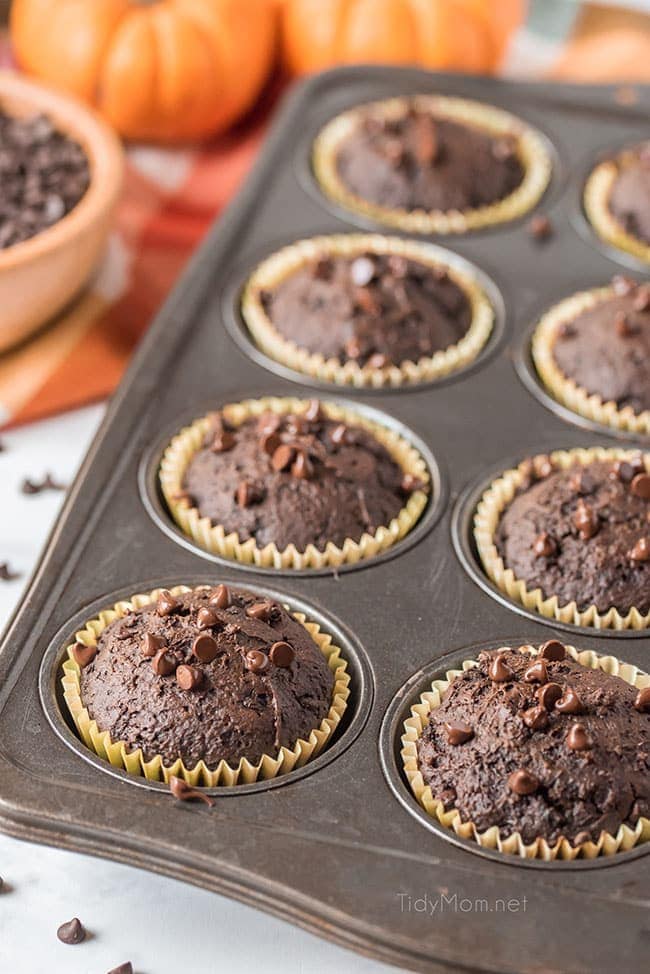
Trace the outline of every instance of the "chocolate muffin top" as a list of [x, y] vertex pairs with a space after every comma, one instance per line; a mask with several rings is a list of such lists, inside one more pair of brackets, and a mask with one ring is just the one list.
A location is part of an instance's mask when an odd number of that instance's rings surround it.
[[306, 412], [299, 415], [266, 412], [258, 419], [250, 419], [234, 429], [221, 414], [214, 414], [203, 448], [191, 458], [183, 483], [190, 502], [215, 525], [222, 525], [227, 533], [236, 532], [241, 542], [253, 538], [259, 548], [273, 542], [280, 551], [292, 544], [301, 551], [311, 544], [322, 550], [330, 542], [340, 546], [348, 537], [357, 542], [363, 534], [388, 525], [404, 505], [409, 494], [423, 485], [404, 473], [382, 444], [365, 428], [347, 425], [326, 417], [317, 401], [313, 401]]
[[613, 280], [613, 295], [599, 302], [559, 328], [553, 344], [553, 356], [561, 371], [590, 394], [598, 394], [605, 402], [614, 401], [619, 409], [629, 407], [637, 414], [650, 409], [650, 284], [637, 285], [632, 279], [619, 276]]
[[616, 157], [617, 174], [609, 195], [609, 209], [626, 232], [645, 243], [650, 245], [650, 142], [645, 142], [633, 149], [627, 150]]
[[161, 755], [167, 767], [180, 757], [188, 769], [202, 760], [213, 770], [222, 759], [235, 767], [242, 756], [256, 764], [264, 754], [274, 755], [281, 746], [292, 748], [298, 739], [306, 739], [330, 710], [334, 680], [324, 656], [306, 629], [275, 602], [221, 585], [214, 589], [205, 586], [175, 597], [164, 591], [156, 603], [148, 604], [109, 624], [99, 637], [96, 656], [81, 671], [81, 698], [92, 719], [116, 741], [124, 741], [130, 749], [142, 748], [146, 760]]
[[472, 821], [480, 832], [496, 825], [505, 836], [518, 831], [527, 844], [542, 836], [552, 846], [561, 836], [575, 844], [598, 839], [602, 830], [614, 834], [623, 822], [633, 827], [641, 816], [650, 818], [650, 690], [637, 690], [621, 678], [574, 662], [559, 641], [545, 643], [536, 658], [518, 648], [481, 652], [476, 665], [452, 681], [440, 706], [433, 709], [418, 744], [418, 763], [426, 784], [447, 809], [456, 808], [464, 821]]
[[593, 604], [601, 614], [614, 607], [624, 616], [635, 606], [642, 615], [650, 612], [650, 479], [640, 455], [630, 460], [598, 460], [585, 464], [577, 462], [567, 469], [555, 468], [550, 458], [539, 456], [525, 464], [525, 480], [502, 515], [495, 536], [496, 547], [507, 568], [531, 590], [540, 588], [545, 598], [557, 596], [562, 605], [575, 601], [581, 612]]
[[360, 198], [390, 209], [437, 211], [464, 211], [495, 203], [510, 195], [524, 179], [524, 169], [518, 156], [515, 139], [506, 136], [495, 138], [482, 129], [445, 118], [413, 105], [402, 116], [389, 119], [381, 117], [370, 108], [360, 117], [360, 122], [340, 144], [336, 161], [338, 175], [346, 187]]
[[472, 317], [470, 302], [464, 293], [443, 268], [438, 268], [395, 254], [380, 255], [368, 252], [354, 256], [324, 256], [303, 265], [270, 290], [263, 291], [260, 297], [266, 314], [281, 336], [307, 351], [343, 361], [354, 360], [359, 364], [379, 368], [408, 361], [416, 362], [458, 342], [469, 329]]

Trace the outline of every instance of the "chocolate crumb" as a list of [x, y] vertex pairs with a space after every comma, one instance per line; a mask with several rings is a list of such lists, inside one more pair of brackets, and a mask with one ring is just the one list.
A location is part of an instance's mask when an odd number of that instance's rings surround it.
[[530, 236], [535, 240], [540, 242], [548, 240], [553, 234], [553, 227], [549, 218], [542, 214], [536, 214], [529, 220], [528, 228]]

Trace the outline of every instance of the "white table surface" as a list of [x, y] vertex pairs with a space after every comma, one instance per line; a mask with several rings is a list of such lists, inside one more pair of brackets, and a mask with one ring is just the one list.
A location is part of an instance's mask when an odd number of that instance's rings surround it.
[[[237, 974], [253, 971], [288, 974], [387, 974], [395, 970], [338, 948], [281, 921], [217, 895], [140, 870], [60, 850], [36, 846], [0, 835], [0, 875], [5, 879], [5, 891], [0, 893], [0, 973], [14, 974], [103, 974], [130, 959], [136, 974]], [[20, 485], [25, 476], [37, 479], [49, 471], [58, 479], [70, 483], [103, 413], [103, 406], [94, 406], [1, 435], [6, 450], [0, 454], [0, 562], [7, 561], [23, 575], [17, 582], [0, 582], [0, 630], [4, 626], [17, 603], [62, 501], [62, 494], [49, 492], [33, 496], [22, 495]], [[55, 938], [58, 925], [77, 915], [93, 935], [79, 946], [64, 946]]]

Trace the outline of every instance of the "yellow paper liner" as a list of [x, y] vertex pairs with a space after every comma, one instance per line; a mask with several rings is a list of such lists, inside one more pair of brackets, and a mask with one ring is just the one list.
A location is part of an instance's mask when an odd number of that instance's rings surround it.
[[[462, 233], [514, 220], [533, 209], [543, 194], [549, 182], [552, 170], [552, 161], [540, 134], [517, 117], [496, 107], [469, 100], [436, 95], [421, 95], [408, 99], [400, 97], [364, 105], [338, 115], [323, 128], [315, 140], [313, 152], [313, 166], [316, 178], [326, 195], [345, 208], [373, 220], [408, 232], [444, 234]], [[524, 169], [523, 181], [511, 194], [492, 204], [465, 210], [435, 211], [395, 209], [370, 202], [350, 191], [339, 177], [336, 164], [339, 147], [369, 111], [376, 117], [391, 119], [403, 116], [412, 103], [419, 110], [482, 130], [494, 137], [514, 136], [519, 159]]]
[[596, 166], [589, 176], [585, 185], [583, 200], [585, 210], [590, 223], [597, 234], [604, 242], [645, 262], [650, 264], [650, 246], [640, 239], [627, 232], [609, 209], [609, 198], [618, 173], [617, 160], [607, 160]]
[[[80, 668], [72, 656], [73, 643], [67, 647], [68, 656], [62, 666], [64, 673], [61, 679], [65, 701], [83, 743], [101, 758], [133, 775], [143, 776], [149, 780], [169, 782], [171, 776], [181, 777], [191, 786], [216, 787], [250, 783], [275, 777], [301, 767], [321, 752], [333, 735], [347, 706], [350, 679], [346, 661], [330, 635], [322, 631], [317, 623], [297, 611], [291, 615], [305, 628], [324, 656], [334, 677], [331, 706], [327, 715], [311, 733], [308, 739], [299, 739], [292, 749], [283, 746], [276, 755], [265, 755], [255, 765], [243, 757], [235, 768], [223, 760], [213, 771], [201, 760], [194, 768], [187, 768], [179, 757], [170, 767], [165, 765], [160, 755], [146, 761], [141, 749], [131, 750], [125, 741], [112, 741], [109, 731], [101, 731], [84, 706], [81, 696]], [[76, 641], [88, 646], [96, 645], [101, 633], [110, 623], [134, 610], [157, 600], [162, 590], [158, 589], [146, 594], [137, 594], [102, 611], [75, 634]], [[180, 585], [169, 590], [174, 596], [191, 591], [191, 587]]]
[[[494, 311], [484, 291], [470, 275], [454, 263], [454, 257], [429, 244], [373, 234], [339, 234], [302, 240], [275, 253], [258, 266], [247, 283], [242, 300], [242, 313], [255, 342], [269, 357], [298, 371], [323, 381], [360, 388], [397, 387], [435, 380], [461, 369], [473, 361], [487, 342], [493, 326]], [[267, 315], [260, 298], [260, 290], [273, 288], [305, 264], [322, 256], [351, 256], [367, 252], [378, 254], [396, 254], [435, 268], [442, 268], [467, 297], [471, 311], [471, 321], [467, 332], [457, 343], [415, 362], [408, 360], [379, 369], [350, 360], [344, 362], [309, 351], [281, 335]]]
[[[494, 537], [502, 514], [514, 498], [517, 491], [524, 481], [526, 460], [517, 467], [506, 471], [489, 486], [478, 504], [474, 520], [474, 536], [481, 561], [488, 576], [510, 599], [547, 618], [570, 624], [599, 629], [640, 630], [650, 626], [650, 613], [643, 614], [634, 607], [623, 617], [614, 606], [602, 615], [593, 604], [580, 611], [575, 601], [562, 605], [557, 596], [545, 598], [540, 588], [529, 590], [523, 580], [517, 578], [512, 570], [506, 567], [494, 543]], [[596, 447], [554, 451], [548, 455], [560, 469], [567, 469], [576, 462], [585, 465], [597, 460], [612, 461], [639, 456], [639, 450]], [[643, 454], [646, 471], [650, 473], [650, 454]]]
[[636, 414], [630, 406], [619, 409], [615, 401], [605, 401], [597, 394], [591, 394], [562, 372], [554, 358], [553, 351], [559, 328], [600, 303], [614, 297], [614, 289], [610, 286], [577, 293], [555, 305], [540, 320], [532, 339], [532, 355], [538, 373], [550, 394], [560, 403], [579, 415], [614, 429], [645, 435], [650, 434], [650, 409]]
[[[253, 538], [242, 542], [236, 532], [227, 534], [222, 525], [214, 525], [208, 517], [201, 517], [198, 509], [177, 496], [182, 493], [185, 472], [194, 454], [202, 448], [209, 429], [210, 415], [195, 421], [175, 436], [163, 455], [160, 471], [160, 482], [164, 497], [175, 521], [186, 535], [204, 550], [238, 562], [279, 569], [318, 569], [328, 566], [336, 567], [368, 559], [386, 550], [403, 537], [413, 528], [426, 507], [428, 496], [422, 489], [413, 492], [403, 507], [388, 525], [379, 527], [373, 534], [364, 533], [358, 542], [348, 538], [340, 547], [330, 542], [321, 550], [310, 544], [302, 551], [291, 545], [280, 551], [273, 542], [260, 549]], [[428, 485], [431, 480], [426, 464], [419, 452], [398, 433], [354, 411], [325, 401], [321, 407], [326, 418], [368, 430], [385, 448], [402, 470]], [[248, 419], [269, 411], [280, 414], [303, 413], [309, 406], [308, 401], [295, 398], [264, 397], [225, 406], [219, 411], [236, 428]]]
[[[634, 828], [623, 823], [615, 835], [603, 831], [596, 842], [590, 841], [574, 845], [568, 839], [561, 837], [551, 846], [542, 836], [527, 844], [519, 833], [503, 834], [497, 825], [480, 832], [472, 821], [464, 821], [458, 809], [453, 808], [445, 810], [443, 802], [433, 797], [430, 786], [426, 785], [418, 766], [417, 743], [429, 721], [429, 713], [441, 704], [444, 693], [452, 681], [463, 672], [478, 665], [477, 660], [464, 660], [459, 669], [447, 671], [446, 678], [433, 681], [430, 690], [422, 693], [418, 702], [412, 705], [410, 718], [405, 719], [401, 753], [405, 774], [415, 798], [425, 811], [445, 827], [452, 829], [460, 838], [473, 840], [481, 847], [528, 859], [555, 860], [573, 860], [579, 857], [590, 859], [628, 850], [650, 839], [650, 820], [641, 816]], [[567, 654], [580, 664], [620, 677], [633, 686], [640, 689], [650, 685], [650, 676], [630, 664], [623, 663], [611, 656], [600, 656], [592, 651], [579, 651], [571, 646], [566, 646]], [[534, 656], [539, 652], [532, 646], [523, 646], [523, 650]]]

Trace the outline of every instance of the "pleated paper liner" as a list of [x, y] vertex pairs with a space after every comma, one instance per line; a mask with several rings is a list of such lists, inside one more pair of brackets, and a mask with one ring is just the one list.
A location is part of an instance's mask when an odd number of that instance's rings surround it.
[[[545, 597], [540, 589], [529, 590], [523, 580], [517, 578], [512, 570], [507, 568], [496, 547], [494, 539], [501, 515], [514, 498], [517, 491], [524, 481], [526, 460], [517, 467], [506, 471], [486, 490], [477, 506], [474, 522], [474, 536], [482, 564], [488, 576], [510, 599], [547, 618], [580, 626], [599, 629], [640, 630], [650, 626], [650, 613], [644, 614], [634, 607], [623, 617], [614, 606], [605, 613], [599, 613], [594, 604], [581, 611], [575, 601], [562, 605], [557, 596]], [[612, 461], [637, 457], [640, 451], [595, 447], [553, 451], [549, 456], [560, 469], [567, 469], [576, 462], [586, 465], [596, 460]], [[650, 473], [650, 454], [643, 454], [646, 471]]]
[[[615, 835], [603, 831], [596, 842], [590, 841], [574, 845], [567, 839], [562, 837], [552, 846], [542, 836], [527, 844], [518, 832], [504, 835], [496, 825], [480, 833], [473, 822], [463, 820], [460, 812], [454, 808], [445, 810], [443, 802], [433, 797], [430, 786], [426, 786], [418, 766], [417, 742], [429, 721], [430, 712], [440, 706], [444, 693], [452, 681], [463, 672], [478, 665], [476, 660], [464, 660], [460, 668], [448, 671], [445, 679], [435, 680], [430, 687], [411, 708], [411, 715], [404, 723], [401, 752], [405, 774], [415, 798], [428, 814], [446, 828], [452, 829], [460, 838], [473, 840], [481, 847], [528, 859], [553, 860], [573, 860], [579, 857], [591, 859], [601, 856], [608, 856], [627, 850], [650, 839], [650, 820], [641, 817], [634, 827], [622, 824]], [[650, 685], [650, 677], [632, 665], [623, 663], [611, 656], [600, 656], [590, 650], [581, 652], [570, 646], [566, 646], [567, 654], [581, 664], [620, 677], [633, 686], [640, 689]], [[533, 646], [521, 647], [533, 657], [539, 652]]]
[[609, 199], [618, 171], [616, 161], [608, 160], [597, 165], [588, 178], [584, 190], [583, 202], [588, 219], [596, 233], [604, 242], [615, 248], [628, 253], [650, 265], [650, 245], [629, 233], [615, 217], [609, 207]]
[[[147, 760], [140, 749], [130, 750], [126, 742], [112, 740], [109, 732], [101, 730], [85, 708], [81, 697], [80, 668], [72, 656], [73, 643], [67, 647], [68, 656], [63, 665], [64, 674], [61, 679], [66, 704], [81, 738], [88, 748], [113, 766], [149, 780], [169, 782], [171, 776], [180, 777], [192, 786], [229, 786], [270, 779], [300, 767], [315, 757], [326, 747], [346, 710], [350, 680], [346, 661], [330, 635], [322, 631], [317, 623], [309, 620], [302, 613], [292, 612], [293, 616], [308, 632], [324, 656], [334, 677], [331, 708], [319, 727], [313, 729], [308, 739], [299, 739], [293, 748], [282, 747], [276, 755], [265, 755], [255, 765], [243, 757], [235, 768], [223, 760], [214, 770], [201, 761], [194, 768], [187, 768], [180, 758], [170, 766], [165, 765], [161, 756]], [[105, 627], [134, 609], [157, 601], [161, 589], [145, 594], [137, 594], [102, 611], [75, 634], [76, 641], [88, 646], [95, 646]], [[191, 591], [191, 587], [180, 585], [170, 590], [173, 596]]]
[[614, 297], [613, 287], [604, 287], [577, 293], [554, 306], [540, 319], [532, 339], [532, 355], [537, 372], [550, 394], [560, 403], [579, 415], [614, 429], [644, 435], [650, 434], [650, 409], [636, 414], [629, 405], [620, 410], [614, 401], [604, 401], [600, 395], [590, 393], [561, 371], [553, 355], [554, 344], [561, 325], [570, 322], [599, 303]]
[[[427, 493], [422, 490], [413, 491], [403, 507], [388, 525], [379, 527], [373, 534], [364, 533], [359, 542], [348, 538], [340, 547], [330, 542], [321, 550], [310, 544], [301, 552], [293, 544], [280, 551], [273, 542], [260, 549], [253, 538], [242, 542], [236, 532], [227, 534], [222, 525], [214, 525], [208, 517], [201, 517], [197, 508], [177, 496], [182, 493], [184, 476], [191, 459], [202, 447], [209, 429], [210, 417], [206, 416], [195, 421], [176, 435], [166, 450], [161, 462], [160, 481], [164, 497], [176, 523], [199, 547], [216, 555], [242, 563], [279, 569], [318, 569], [329, 566], [337, 567], [371, 558], [386, 550], [409, 533], [421, 516], [427, 504]], [[428, 485], [430, 478], [426, 463], [418, 451], [398, 433], [356, 412], [332, 403], [322, 403], [323, 412], [327, 418], [352, 426], [362, 427], [370, 432], [385, 448], [402, 470]], [[235, 427], [267, 411], [283, 414], [305, 412], [309, 405], [307, 401], [294, 398], [266, 397], [225, 406], [220, 412]]]
[[[313, 166], [316, 178], [325, 194], [343, 207], [364, 217], [405, 231], [428, 234], [447, 234], [462, 233], [511, 221], [527, 213], [535, 207], [548, 185], [552, 170], [552, 160], [541, 135], [514, 115], [495, 107], [468, 100], [435, 95], [420, 95], [413, 98], [398, 97], [361, 106], [338, 115], [323, 128], [315, 140], [313, 152]], [[413, 104], [420, 110], [481, 130], [494, 137], [513, 137], [516, 141], [516, 150], [525, 173], [521, 184], [505, 198], [488, 205], [459, 211], [393, 209], [365, 200], [347, 188], [338, 174], [337, 159], [339, 147], [369, 111], [377, 118], [394, 119], [403, 116]]]
[[[313, 378], [343, 386], [383, 388], [387, 386], [396, 387], [435, 380], [463, 368], [476, 358], [488, 340], [493, 326], [494, 312], [491, 304], [482, 288], [468, 273], [445, 261], [438, 249], [428, 244], [372, 234], [342, 234], [302, 240], [277, 252], [260, 264], [248, 281], [242, 299], [242, 314], [256, 343], [269, 357]], [[264, 310], [260, 296], [261, 290], [274, 288], [305, 264], [323, 256], [353, 256], [368, 252], [379, 255], [395, 254], [447, 272], [452, 281], [462, 290], [470, 304], [472, 316], [468, 331], [457, 343], [415, 362], [408, 360], [379, 369], [313, 353], [282, 336]]]

